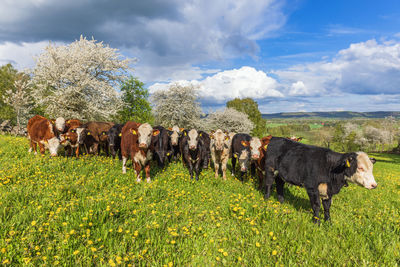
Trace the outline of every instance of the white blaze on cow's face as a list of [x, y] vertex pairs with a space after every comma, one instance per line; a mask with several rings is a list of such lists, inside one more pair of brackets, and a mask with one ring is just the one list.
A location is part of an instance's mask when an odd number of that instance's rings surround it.
[[142, 148], [146, 149], [147, 148], [150, 146], [153, 130], [153, 129], [150, 124], [146, 123], [142, 124], [138, 127], [138, 137], [139, 147]]
[[54, 137], [46, 141], [48, 142], [44, 145], [49, 149], [51, 156], [57, 156], [58, 150], [60, 146], [60, 140], [56, 137]]
[[213, 142], [216, 150], [218, 151], [222, 151], [224, 148], [225, 142], [228, 137], [222, 130], [218, 129], [213, 135], [214, 137]]
[[188, 134], [188, 141], [189, 149], [194, 150], [197, 148], [198, 143], [198, 139], [199, 135], [196, 129], [191, 129]]
[[350, 182], [355, 183], [368, 189], [373, 189], [377, 187], [377, 184], [374, 178], [373, 173], [373, 164], [372, 162], [366, 153], [362, 152], [357, 152], [357, 169], [353, 176], [345, 178]]
[[55, 124], [57, 130], [61, 132], [64, 132], [65, 126], [65, 119], [61, 117], [60, 117], [56, 119]]
[[179, 136], [180, 130], [178, 126], [174, 126], [172, 127], [172, 131], [173, 133], [171, 135], [171, 144], [174, 146], [178, 145]]
[[85, 128], [78, 127], [77, 129], [76, 127], [76, 133], [78, 137], [77, 141], [78, 141], [79, 144], [83, 144], [84, 139], [86, 135], [84, 132]]
[[250, 140], [251, 157], [252, 159], [256, 160], [260, 158], [260, 153], [259, 149], [261, 146], [261, 142], [259, 138], [257, 137], [252, 137], [251, 142]]
[[250, 156], [247, 149], [243, 149], [245, 150], [242, 150], [240, 155], [239, 156], [238, 161], [242, 172], [246, 172], [249, 164], [249, 156]]

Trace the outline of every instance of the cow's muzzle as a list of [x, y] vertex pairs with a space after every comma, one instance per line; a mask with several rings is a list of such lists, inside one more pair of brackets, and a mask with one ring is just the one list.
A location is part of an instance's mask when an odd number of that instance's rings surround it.
[[139, 148], [143, 148], [143, 149], [147, 148], [147, 144], [143, 143], [140, 143], [139, 146]]
[[260, 158], [259, 157], [258, 155], [252, 155], [252, 159], [256, 160]]
[[196, 148], [196, 146], [190, 146], [189, 149], [191, 150], [195, 150]]

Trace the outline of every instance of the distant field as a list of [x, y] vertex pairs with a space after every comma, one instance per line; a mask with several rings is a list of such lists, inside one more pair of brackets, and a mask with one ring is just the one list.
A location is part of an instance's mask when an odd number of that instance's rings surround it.
[[0, 135], [0, 262], [4, 265], [50, 265], [84, 266], [93, 265], [114, 266], [118, 265], [153, 266], [210, 266], [215, 265], [238, 266], [293, 266], [298, 265], [321, 266], [395, 266], [400, 264], [400, 156], [385, 154], [374, 154], [378, 161], [373, 170], [379, 188], [369, 191], [353, 184], [345, 188], [334, 198], [331, 210], [332, 222], [314, 226], [311, 220], [311, 208], [304, 189], [297, 187], [284, 187], [287, 200], [284, 204], [278, 204], [275, 192], [269, 201], [264, 201], [262, 195], [255, 189], [251, 178], [245, 185], [229, 175], [228, 180], [214, 179], [212, 169], [203, 171], [198, 182], [190, 181], [188, 173], [181, 163], [171, 164], [164, 170], [152, 167], [152, 183], [135, 183], [131, 168], [125, 176], [121, 172], [121, 162], [109, 158], [85, 156], [79, 159], [59, 157], [52, 159], [27, 153], [28, 143], [26, 139]]

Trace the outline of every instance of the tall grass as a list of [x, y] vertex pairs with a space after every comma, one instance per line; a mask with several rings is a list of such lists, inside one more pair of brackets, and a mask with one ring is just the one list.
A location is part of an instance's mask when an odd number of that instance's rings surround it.
[[163, 170], [152, 165], [152, 182], [136, 184], [131, 168], [126, 175], [121, 174], [121, 162], [109, 158], [86, 156], [77, 159], [60, 157], [51, 159], [27, 153], [28, 143], [26, 139], [0, 135], [0, 262], [4, 265], [65, 265], [72, 266], [103, 265], [107, 266], [126, 265], [154, 266], [189, 265], [201, 266], [220, 265], [260, 266], [285, 265], [363, 265], [392, 266], [400, 264], [400, 179], [400, 156], [374, 154], [378, 161], [373, 169], [379, 189], [369, 191], [354, 185], [344, 188], [340, 194], [334, 197], [331, 210], [332, 222], [317, 226], [312, 223], [311, 209], [305, 189], [293, 186], [285, 188], [286, 202], [279, 205], [275, 194], [268, 201], [264, 201], [261, 193], [257, 191], [251, 178], [244, 184], [229, 175], [227, 181], [214, 178], [212, 169], [203, 171], [198, 182], [191, 181], [187, 170], [179, 163], [173, 163]]

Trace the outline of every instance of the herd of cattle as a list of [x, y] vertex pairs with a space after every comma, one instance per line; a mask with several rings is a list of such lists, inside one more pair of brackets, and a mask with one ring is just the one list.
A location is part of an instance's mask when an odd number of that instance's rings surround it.
[[196, 181], [202, 169], [208, 168], [211, 157], [215, 171], [216, 179], [221, 168], [223, 179], [226, 179], [227, 162], [231, 157], [232, 167], [232, 175], [236, 175], [236, 163], [238, 162], [240, 171], [239, 176], [243, 182], [243, 177], [249, 170], [257, 172], [259, 188], [263, 193], [266, 200], [270, 196], [272, 184], [275, 180], [278, 199], [282, 203], [284, 199], [284, 182], [304, 187], [308, 193], [313, 211], [313, 222], [319, 222], [319, 212], [322, 200], [324, 211], [324, 220], [330, 220], [329, 212], [332, 196], [338, 193], [343, 186], [347, 186], [347, 182], [352, 182], [371, 190], [377, 187], [373, 174], [373, 164], [376, 159], [370, 158], [365, 152], [341, 153], [335, 152], [330, 149], [303, 144], [289, 138], [267, 136], [260, 139], [243, 133], [229, 133], [219, 129], [210, 133], [193, 129], [189, 130], [175, 126], [168, 129], [161, 126], [152, 127], [148, 122], [143, 124], [130, 121], [124, 124], [116, 124], [108, 122], [89, 122], [84, 124], [76, 119], [66, 120], [60, 117], [53, 121], [37, 115], [29, 120], [27, 128], [30, 141], [30, 147], [29, 152], [36, 151], [38, 145], [42, 156], [47, 148], [52, 156], [57, 156], [59, 147], [64, 147], [66, 155], [79, 157], [83, 150], [88, 154], [99, 154], [101, 150], [115, 158], [117, 154], [122, 163], [122, 172], [126, 174], [126, 164], [128, 159], [132, 159], [132, 164], [137, 182], [141, 182], [140, 175], [141, 171], [144, 167], [146, 180], [150, 183], [150, 161], [155, 160], [161, 168], [169, 161], [182, 160], [189, 170], [192, 180], [195, 174]]

